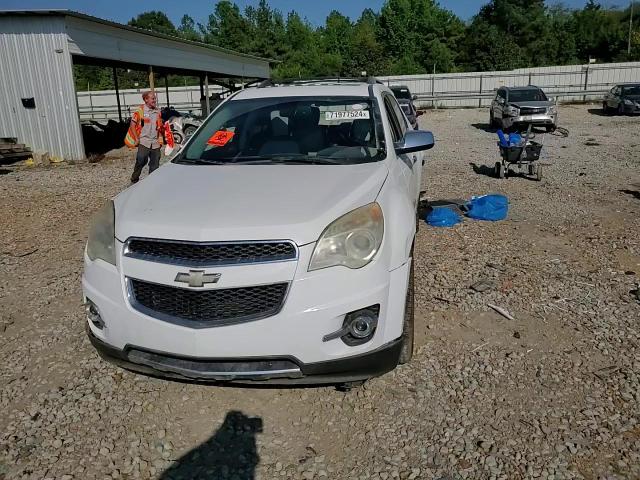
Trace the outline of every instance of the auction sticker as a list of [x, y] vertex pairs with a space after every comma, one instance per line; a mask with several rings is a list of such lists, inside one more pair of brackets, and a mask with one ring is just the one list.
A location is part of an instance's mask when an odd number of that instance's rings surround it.
[[329, 111], [325, 112], [325, 120], [328, 121], [357, 120], [355, 119], [370, 119], [370, 112], [367, 110], [357, 110], [353, 111]]
[[227, 144], [234, 136], [234, 132], [228, 131], [217, 131], [211, 136], [207, 142], [208, 145], [219, 146], [223, 146]]

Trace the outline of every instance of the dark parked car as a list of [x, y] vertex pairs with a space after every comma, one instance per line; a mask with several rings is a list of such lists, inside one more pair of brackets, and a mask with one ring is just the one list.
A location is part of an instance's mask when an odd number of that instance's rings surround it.
[[400, 106], [414, 130], [418, 130], [418, 122], [417, 117], [421, 115], [424, 112], [418, 112], [415, 108], [413, 102], [406, 100], [400, 99], [398, 102]]
[[615, 86], [605, 97], [603, 104], [603, 111], [606, 113], [611, 113], [616, 112], [621, 115], [626, 114], [640, 113], [640, 84], [624, 84]]
[[410, 123], [412, 127], [416, 130], [418, 129], [418, 124], [417, 117], [421, 116], [423, 112], [418, 112], [413, 102], [418, 97], [412, 94], [407, 86], [391, 86], [390, 88], [394, 94], [398, 102]]

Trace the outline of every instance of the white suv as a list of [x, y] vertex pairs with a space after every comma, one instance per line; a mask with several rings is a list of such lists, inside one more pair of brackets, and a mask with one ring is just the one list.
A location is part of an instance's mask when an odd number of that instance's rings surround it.
[[269, 82], [236, 93], [217, 108], [172, 161], [107, 204], [94, 218], [86, 250], [83, 284], [89, 338], [104, 358], [131, 370], [154, 375], [188, 380], [352, 385], [387, 372], [411, 358], [413, 346], [413, 250], [424, 151], [434, 146], [432, 133], [411, 129], [391, 90], [374, 80], [362, 81], [318, 81], [276, 85]]

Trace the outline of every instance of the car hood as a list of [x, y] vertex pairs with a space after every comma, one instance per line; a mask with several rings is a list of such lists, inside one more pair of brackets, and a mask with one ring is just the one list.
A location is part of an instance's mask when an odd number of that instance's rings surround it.
[[200, 241], [283, 240], [291, 240], [300, 245], [314, 242], [331, 222], [349, 211], [375, 201], [388, 173], [385, 161], [354, 165], [227, 165], [223, 166], [166, 164], [144, 180], [121, 193], [114, 200], [116, 212], [116, 237], [121, 241], [134, 237]]
[[533, 108], [547, 107], [547, 108], [553, 105], [554, 105], [554, 103], [550, 101], [521, 101], [519, 102], [509, 102], [510, 105], [520, 108], [525, 107], [535, 107]]
[[636, 102], [640, 101], [640, 95], [626, 95], [622, 98], [629, 100], [635, 101]]

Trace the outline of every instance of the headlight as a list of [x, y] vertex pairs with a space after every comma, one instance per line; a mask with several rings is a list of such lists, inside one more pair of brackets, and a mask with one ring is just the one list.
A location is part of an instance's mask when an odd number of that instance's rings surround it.
[[92, 220], [90, 228], [87, 246], [87, 254], [91, 260], [101, 259], [111, 264], [116, 265], [115, 252], [115, 217], [113, 201], [110, 201], [96, 213]]
[[552, 115], [557, 113], [557, 108], [556, 106], [552, 106], [548, 108], [548, 113]]
[[379, 250], [382, 242], [384, 230], [384, 220], [382, 210], [378, 203], [371, 204], [361, 207], [341, 217], [328, 226], [319, 238], [313, 253], [308, 270], [312, 271], [335, 266], [343, 266], [353, 269], [362, 268], [371, 262]]
[[518, 107], [510, 106], [508, 106], [505, 113], [508, 116], [514, 117], [519, 116], [520, 111]]
[[624, 99], [624, 104], [626, 105], [633, 106], [634, 104], [634, 102], [628, 99]]

